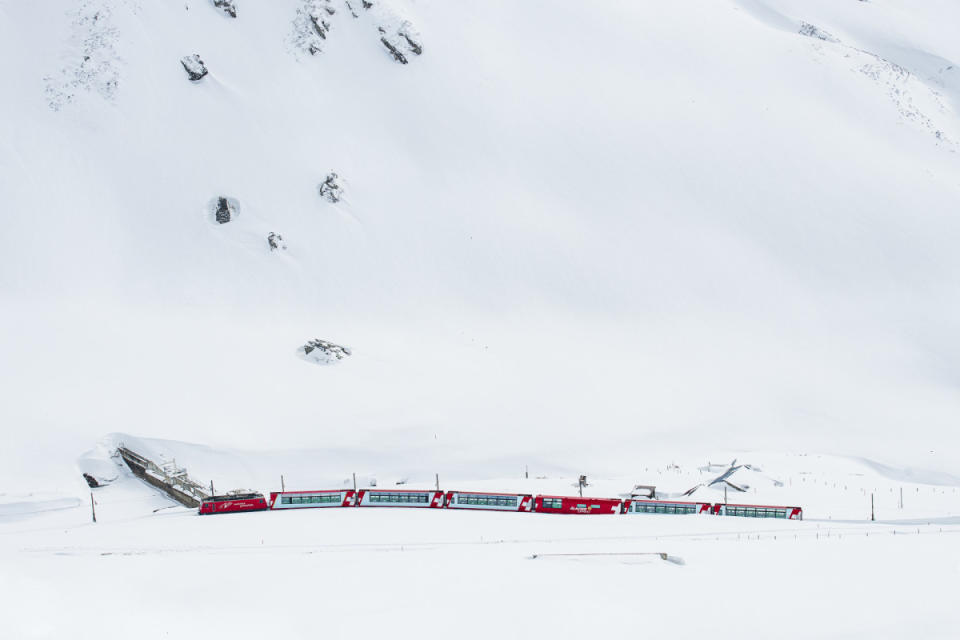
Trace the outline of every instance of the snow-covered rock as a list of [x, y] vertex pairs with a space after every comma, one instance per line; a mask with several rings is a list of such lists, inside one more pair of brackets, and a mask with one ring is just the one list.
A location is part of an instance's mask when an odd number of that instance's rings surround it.
[[270, 232], [267, 237], [267, 240], [270, 251], [284, 250], [288, 249], [283, 239], [282, 235], [274, 232]]
[[805, 22], [801, 22], [799, 33], [802, 35], [833, 43], [839, 43], [840, 41], [829, 33], [812, 24]]
[[331, 342], [319, 339], [314, 339], [309, 341], [298, 349], [299, 355], [308, 361], [325, 365], [334, 364], [352, 354], [351, 349], [347, 347], [335, 344]]
[[330, 202], [335, 203], [339, 202], [343, 194], [343, 186], [339, 181], [339, 177], [337, 173], [331, 171], [326, 177], [317, 187], [319, 195]]
[[180, 61], [186, 72], [190, 80], [195, 82], [198, 81], [208, 74], [208, 70], [204, 63], [197, 53], [188, 56], [184, 56]]
[[331, 27], [331, 19], [337, 12], [330, 0], [306, 0], [301, 7], [297, 8], [296, 14], [289, 39], [295, 49], [314, 55], [321, 53]]
[[233, 18], [237, 18], [237, 11], [235, 3], [235, 0], [212, 0], [213, 6], [222, 10], [227, 15]]

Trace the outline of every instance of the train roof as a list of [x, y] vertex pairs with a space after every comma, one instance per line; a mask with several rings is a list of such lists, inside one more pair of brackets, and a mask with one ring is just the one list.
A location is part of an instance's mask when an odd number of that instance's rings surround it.
[[383, 489], [376, 487], [368, 487], [359, 490], [364, 491], [383, 493], [443, 493], [443, 490], [431, 489]]
[[660, 504], [690, 504], [694, 505], [699, 504], [710, 504], [709, 502], [697, 501], [662, 500], [642, 498], [626, 498], [625, 500], [632, 502], [638, 502]]
[[615, 501], [620, 502], [623, 501], [619, 498], [615, 498], [576, 496], [563, 496], [539, 494], [535, 497], [542, 498], [560, 499], [581, 500], [594, 500]]
[[218, 502], [238, 500], [259, 499], [264, 499], [263, 494], [250, 492], [252, 493], [243, 493], [219, 495], [210, 496], [203, 498], [203, 502]]
[[309, 490], [287, 491], [280, 491], [270, 492], [278, 495], [297, 494], [304, 494], [327, 493], [339, 493], [345, 491], [354, 491], [351, 489], [322, 489], [320, 490]]
[[789, 509], [802, 509], [798, 506], [774, 505], [759, 505], [753, 504], [731, 503], [726, 504], [718, 503], [720, 507], [721, 506], [744, 507], [758, 508]]

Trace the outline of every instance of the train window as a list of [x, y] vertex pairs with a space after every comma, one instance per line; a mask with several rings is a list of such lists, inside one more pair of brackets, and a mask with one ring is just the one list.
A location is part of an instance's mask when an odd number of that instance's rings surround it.
[[558, 509], [562, 508], [562, 500], [560, 499], [544, 498], [542, 503], [544, 508]]
[[290, 504], [291, 502], [291, 498], [286, 496], [282, 496], [284, 497], [281, 497], [281, 504]]

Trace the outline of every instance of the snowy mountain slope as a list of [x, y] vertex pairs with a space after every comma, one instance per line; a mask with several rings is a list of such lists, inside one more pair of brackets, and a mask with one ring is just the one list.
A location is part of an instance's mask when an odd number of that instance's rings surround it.
[[[402, 66], [381, 46], [376, 18], [337, 7], [321, 52], [306, 54], [291, 40], [303, 1], [239, 2], [235, 20], [205, 2], [161, 3], [112, 0], [30, 3], [0, 2], [2, 254], [0, 258], [0, 383], [6, 392], [0, 415], [6, 437], [0, 485], [41, 484], [52, 490], [77, 483], [71, 461], [104, 433], [116, 431], [250, 449], [348, 447], [401, 454], [439, 445], [454, 459], [519, 457], [562, 466], [622, 467], [642, 448], [751, 448], [834, 451], [956, 472], [957, 288], [960, 186], [953, 5], [934, 2], [748, 2], [630, 3], [407, 1], [377, 3], [393, 29], [408, 20], [422, 40], [423, 53]], [[354, 354], [330, 368], [298, 360], [296, 349], [314, 337], [349, 346]], [[345, 181], [344, 199], [335, 205], [319, 197], [316, 187], [333, 170]], [[223, 226], [211, 220], [217, 196], [236, 198], [240, 216]], [[178, 61], [199, 54], [210, 75], [192, 84]], [[271, 252], [265, 238], [281, 232], [288, 250]]]

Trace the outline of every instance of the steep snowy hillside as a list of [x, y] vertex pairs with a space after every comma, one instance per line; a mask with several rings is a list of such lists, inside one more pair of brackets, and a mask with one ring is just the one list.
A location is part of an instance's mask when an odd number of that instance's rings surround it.
[[[0, 224], [0, 361], [1, 487], [76, 488], [74, 458], [111, 430], [243, 449], [346, 448], [404, 456], [434, 446], [452, 460], [511, 459], [621, 470], [638, 452], [757, 448], [854, 454], [955, 472], [960, 356], [956, 343], [960, 225], [960, 52], [957, 4], [930, 0], [697, 0], [679, 3], [473, 0], [235, 0], [236, 17], [208, 0], [156, 3], [139, 0], [0, 1]], [[349, 350], [307, 350], [313, 339]]]

